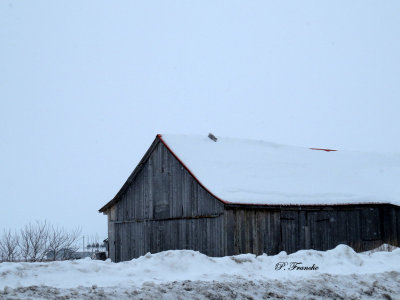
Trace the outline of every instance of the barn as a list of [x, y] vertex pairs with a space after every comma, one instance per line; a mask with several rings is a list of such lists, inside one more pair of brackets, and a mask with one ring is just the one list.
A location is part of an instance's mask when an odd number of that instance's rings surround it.
[[210, 136], [172, 135], [158, 135], [116, 196], [98, 211], [108, 216], [109, 257], [116, 262], [128, 260], [145, 254], [174, 249], [190, 249], [199, 251], [210, 256], [222, 256], [248, 253], [273, 255], [283, 251], [291, 253], [301, 249], [328, 250], [339, 244], [346, 244], [358, 251], [370, 250], [384, 243], [400, 246], [400, 155], [287, 146], [263, 141], [226, 138]]

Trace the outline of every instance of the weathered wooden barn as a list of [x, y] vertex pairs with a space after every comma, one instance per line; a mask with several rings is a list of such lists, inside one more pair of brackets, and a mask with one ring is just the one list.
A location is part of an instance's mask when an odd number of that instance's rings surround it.
[[283, 250], [290, 253], [302, 249], [328, 250], [339, 244], [346, 244], [358, 251], [369, 250], [385, 243], [400, 246], [400, 188], [398, 183], [400, 172], [400, 157], [395, 155], [385, 155], [357, 152], [283, 146], [262, 141], [242, 140], [196, 136], [157, 135], [151, 146], [115, 197], [98, 211], [108, 215], [109, 257], [116, 262], [128, 260], [145, 254], [174, 249], [188, 249], [197, 250], [210, 256], [222, 256], [242, 253], [275, 254]]

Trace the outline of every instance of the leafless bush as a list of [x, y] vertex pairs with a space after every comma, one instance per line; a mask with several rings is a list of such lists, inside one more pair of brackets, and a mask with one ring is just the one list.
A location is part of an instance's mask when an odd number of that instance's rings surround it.
[[17, 258], [18, 254], [18, 237], [17, 235], [12, 233], [11, 230], [6, 231], [5, 229], [2, 236], [0, 241], [0, 245], [1, 261], [13, 261]]
[[75, 252], [80, 248], [77, 246], [77, 242], [81, 232], [82, 231], [78, 228], [69, 232], [62, 228], [55, 226], [51, 226], [49, 230], [47, 250], [47, 256], [52, 260], [62, 260], [71, 259], [74, 252]]
[[26, 261], [29, 261], [31, 251], [30, 242], [30, 237], [29, 239], [30, 234], [29, 229], [26, 225], [25, 228], [20, 231], [19, 245], [21, 258], [22, 258]]
[[9, 230], [5, 230], [0, 238], [0, 261], [13, 261], [22, 260], [28, 262], [35, 262], [47, 260], [64, 260], [78, 257], [76, 251], [80, 248], [77, 245], [82, 230], [79, 228], [69, 231], [62, 227], [51, 225], [45, 221], [37, 221], [26, 224], [18, 233], [13, 233]]
[[19, 246], [21, 250], [21, 254], [25, 261], [29, 261], [33, 262], [42, 261], [45, 257], [48, 241], [49, 231], [49, 227], [46, 221], [42, 222], [37, 221], [34, 223], [29, 223], [21, 230], [20, 234], [21, 234]]

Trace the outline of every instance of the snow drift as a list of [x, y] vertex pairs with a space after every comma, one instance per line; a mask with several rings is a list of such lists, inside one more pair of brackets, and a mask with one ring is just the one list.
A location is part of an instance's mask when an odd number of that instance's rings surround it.
[[[147, 284], [158, 284], [184, 280], [199, 281], [215, 281], [222, 282], [231, 280], [235, 278], [264, 281], [272, 280], [317, 278], [323, 274], [335, 275], [372, 274], [396, 271], [400, 271], [400, 249], [389, 252], [356, 253], [351, 247], [340, 245], [334, 249], [327, 251], [304, 250], [288, 255], [284, 251], [275, 256], [246, 254], [227, 257], [209, 257], [196, 251], [186, 250], [172, 250], [154, 254], [148, 254], [130, 261], [118, 263], [113, 263], [109, 260], [105, 261], [98, 261], [89, 259], [69, 261], [30, 263], [0, 263], [0, 289], [42, 285], [61, 288], [70, 288], [79, 286], [90, 287], [94, 285], [101, 287], [109, 287], [123, 285], [140, 287]], [[318, 269], [306, 270], [294, 269], [290, 271], [290, 263], [298, 263], [298, 267], [314, 266]], [[277, 269], [278, 263], [286, 263], [284, 268]]]

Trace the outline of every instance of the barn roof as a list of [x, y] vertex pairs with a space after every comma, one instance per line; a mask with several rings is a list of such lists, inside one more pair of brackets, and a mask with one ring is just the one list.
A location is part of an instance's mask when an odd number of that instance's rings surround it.
[[160, 139], [203, 186], [217, 198], [226, 203], [238, 204], [287, 205], [321, 205], [344, 204], [388, 203], [400, 206], [400, 154], [382, 154], [353, 151], [331, 151], [331, 149], [309, 148], [282, 145], [264, 141], [227, 138], [219, 137], [216, 142], [206, 136], [184, 135], [159, 135]]
[[116, 196], [98, 211], [103, 212], [117, 202], [124, 191], [135, 178], [158, 143], [162, 142], [179, 161], [208, 192], [221, 201], [227, 204], [250, 205], [269, 205], [273, 206], [290, 205], [332, 205], [382, 203], [392, 204], [400, 206], [400, 154], [383, 154], [353, 151], [347, 151], [319, 148], [310, 148], [282, 145], [264, 141], [227, 138], [221, 137], [215, 142], [206, 136], [186, 135], [158, 135], [140, 162]]

